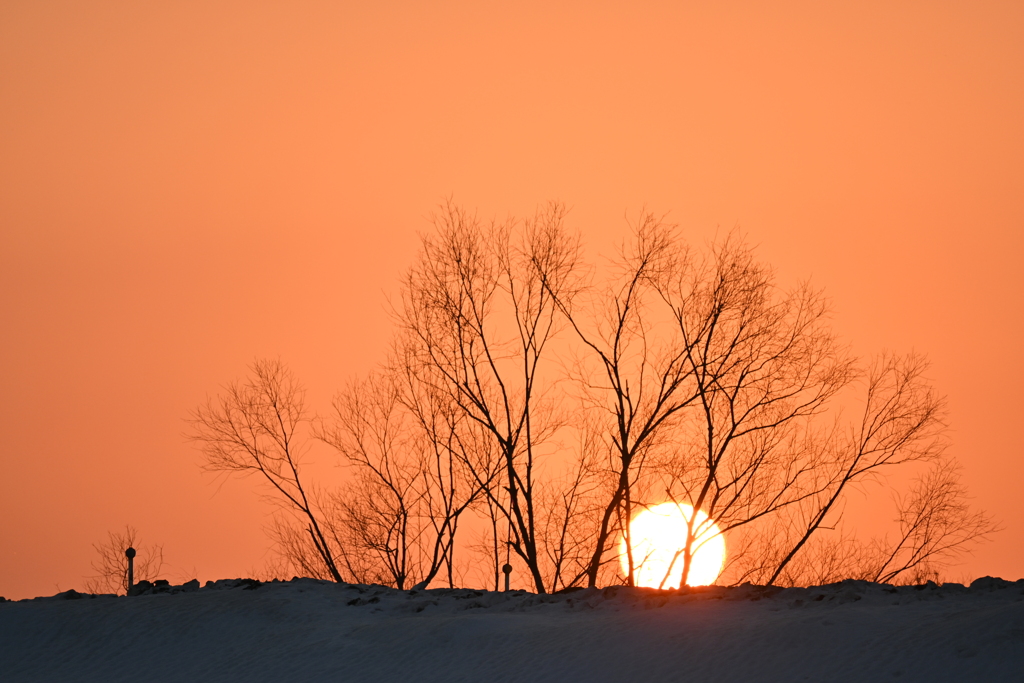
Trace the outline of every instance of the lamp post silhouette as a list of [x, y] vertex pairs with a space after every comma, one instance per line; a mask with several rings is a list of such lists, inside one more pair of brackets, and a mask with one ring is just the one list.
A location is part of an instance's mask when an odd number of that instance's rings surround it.
[[511, 564], [507, 563], [503, 565], [502, 570], [505, 576], [504, 590], [507, 592], [510, 590], [510, 575], [512, 571], [512, 567]]
[[510, 516], [509, 521], [508, 534], [506, 540], [506, 563], [501, 567], [505, 577], [504, 588], [505, 592], [510, 591], [510, 575], [513, 569], [510, 563], [512, 543], [511, 541], [512, 533], [512, 521]]
[[128, 563], [127, 568], [127, 593], [130, 593], [134, 583], [133, 566], [134, 559], [136, 552], [133, 547], [130, 547], [125, 550], [125, 554]]

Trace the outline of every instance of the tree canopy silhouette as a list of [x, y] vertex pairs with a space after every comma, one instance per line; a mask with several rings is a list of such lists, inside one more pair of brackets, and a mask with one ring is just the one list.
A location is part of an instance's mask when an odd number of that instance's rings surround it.
[[[192, 424], [212, 470], [260, 474], [295, 523], [277, 526], [277, 539], [293, 566], [334, 578], [424, 587], [443, 574], [452, 586], [483, 564], [497, 587], [501, 564], [514, 560], [536, 592], [613, 582], [633, 583], [646, 558], [633, 556], [629, 522], [639, 511], [670, 500], [694, 508], [675, 558], [684, 585], [711, 520], [726, 537], [730, 560], [721, 580], [787, 584], [852, 577], [889, 581], [917, 579], [935, 571], [997, 528], [986, 514], [970, 510], [945, 433], [945, 401], [928, 383], [923, 356], [884, 353], [866, 361], [853, 356], [831, 327], [828, 299], [807, 282], [786, 289], [735, 232], [699, 249], [685, 241], [677, 228], [650, 212], [641, 213], [615, 256], [600, 266], [586, 260], [579, 236], [566, 228], [566, 207], [550, 202], [526, 220], [485, 221], [449, 201], [436, 214], [394, 305], [395, 341], [378, 371], [340, 391], [331, 413], [314, 420], [307, 414], [299, 386], [279, 362], [257, 361], [251, 381], [229, 385], [225, 396], [196, 410]], [[908, 489], [895, 495], [895, 535], [863, 539], [842, 519], [850, 491], [859, 489], [886, 500], [887, 474], [897, 470], [917, 473]], [[313, 420], [312, 435], [335, 448], [349, 476], [339, 491], [312, 489], [301, 478], [297, 429]]]

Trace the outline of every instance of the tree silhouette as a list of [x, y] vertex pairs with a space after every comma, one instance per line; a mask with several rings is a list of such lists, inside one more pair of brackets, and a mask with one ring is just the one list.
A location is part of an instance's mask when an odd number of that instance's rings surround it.
[[[526, 220], [484, 221], [449, 201], [437, 212], [417, 259], [402, 281], [395, 340], [382, 368], [338, 393], [330, 415], [316, 419], [314, 435], [337, 449], [348, 477], [340, 490], [313, 489], [300, 477], [301, 437], [309, 422], [301, 388], [280, 362], [257, 361], [250, 379], [194, 412], [192, 423], [211, 470], [262, 475], [278, 501], [300, 524], [280, 520], [274, 528], [279, 547], [293, 565], [312, 575], [424, 588], [442, 574], [452, 586], [460, 573], [456, 553], [483, 552], [496, 588], [505, 562], [518, 562], [536, 592], [619, 581], [633, 586], [642, 558], [633, 557], [629, 521], [644, 509], [669, 501], [689, 506], [684, 539], [662, 583], [679, 568], [683, 586], [712, 522], [727, 539], [731, 557], [723, 580], [789, 584], [852, 577], [891, 581], [933, 573], [997, 529], [988, 516], [970, 509], [945, 433], [944, 401], [925, 378], [927, 364], [922, 356], [885, 353], [866, 361], [854, 357], [835, 334], [825, 294], [805, 283], [785, 289], [735, 231], [697, 250], [663, 219], [643, 211], [603, 275], [584, 259], [579, 237], [565, 227], [566, 207], [550, 202]], [[841, 518], [851, 490], [884, 492], [887, 473], [929, 467], [896, 500], [898, 533], [861, 542]], [[484, 531], [479, 543], [459, 541], [466, 524]]]
[[113, 593], [126, 594], [128, 590], [128, 561], [125, 553], [128, 548], [134, 548], [136, 552], [133, 569], [135, 582], [143, 580], [152, 581], [156, 580], [163, 568], [163, 549], [161, 545], [144, 545], [140, 543], [137, 531], [133, 526], [126, 525], [124, 531], [109, 532], [107, 541], [93, 546], [99, 556], [91, 565], [96, 574], [86, 581], [86, 590], [91, 593]]

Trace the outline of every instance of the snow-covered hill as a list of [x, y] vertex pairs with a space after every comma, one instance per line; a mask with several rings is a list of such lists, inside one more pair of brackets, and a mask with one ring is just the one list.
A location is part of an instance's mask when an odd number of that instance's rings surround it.
[[306, 579], [261, 584], [240, 580], [170, 587], [131, 598], [69, 594], [0, 604], [0, 678], [4, 681], [440, 681], [641, 681], [747, 681], [1024, 681], [1024, 583], [985, 578], [966, 586], [895, 587], [851, 581], [824, 587], [780, 590], [755, 587], [694, 589], [682, 592], [615, 587], [544, 596], [522, 592], [496, 593], [463, 589], [404, 592], [377, 586], [338, 585]]

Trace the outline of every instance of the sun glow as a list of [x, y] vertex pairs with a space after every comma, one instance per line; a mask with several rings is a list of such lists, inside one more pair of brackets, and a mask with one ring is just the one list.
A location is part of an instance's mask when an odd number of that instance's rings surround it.
[[[693, 513], [693, 509], [690, 505], [668, 502], [653, 506], [637, 514], [630, 523], [632, 541], [635, 584], [639, 586], [668, 588], [680, 586], [684, 562], [682, 550], [685, 546], [687, 531], [687, 523]], [[693, 545], [695, 549], [687, 582], [691, 586], [709, 585], [715, 581], [723, 568], [725, 557], [725, 543], [719, 527], [702, 511], [697, 514], [694, 529], [697, 535]], [[620, 543], [621, 561], [624, 575], [628, 573], [628, 562], [626, 542], [624, 537]]]

